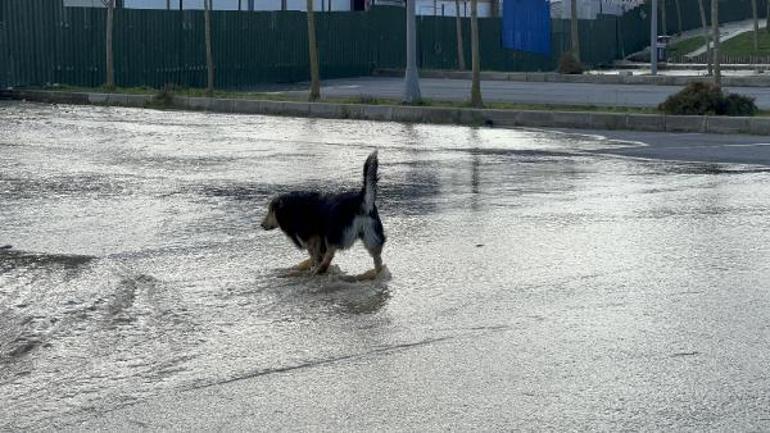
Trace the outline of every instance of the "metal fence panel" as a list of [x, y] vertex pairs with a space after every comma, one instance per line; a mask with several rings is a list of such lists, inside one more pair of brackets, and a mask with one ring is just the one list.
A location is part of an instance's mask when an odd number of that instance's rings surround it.
[[[56, 83], [96, 87], [103, 83], [105, 74], [105, 8], [65, 8], [60, 0], [0, 0], [0, 84], [17, 86]], [[257, 12], [213, 11], [212, 16], [212, 35], [217, 88], [242, 88], [270, 82], [294, 82], [309, 79], [306, 14], [299, 12]], [[117, 9], [115, 16], [114, 40], [116, 83], [121, 86], [143, 86], [160, 87], [168, 83], [192, 87], [204, 87], [206, 78], [203, 11]], [[321, 75], [325, 78], [366, 75], [376, 68], [399, 68], [405, 65], [405, 20], [403, 7], [377, 7], [367, 12], [316, 13]], [[580, 20], [581, 60], [591, 65], [605, 64], [644, 48], [649, 40], [649, 4], [619, 16], [600, 16], [595, 20]], [[482, 69], [505, 71], [547, 71], [555, 69], [560, 55], [570, 47], [569, 20], [552, 20], [552, 56], [518, 52], [502, 48], [500, 18], [480, 18], [480, 54]], [[420, 16], [418, 20], [419, 64], [421, 68], [452, 69], [457, 67], [455, 17]], [[751, 17], [750, 0], [731, 0], [721, 10], [720, 22]], [[700, 26], [697, 0], [679, 0], [684, 30]], [[675, 2], [666, 1], [668, 29], [678, 29]], [[470, 19], [464, 18], [463, 35], [466, 60], [470, 60]], [[764, 17], [766, 0], [759, 0], [759, 11]], [[710, 18], [709, 1], [705, 2]]]

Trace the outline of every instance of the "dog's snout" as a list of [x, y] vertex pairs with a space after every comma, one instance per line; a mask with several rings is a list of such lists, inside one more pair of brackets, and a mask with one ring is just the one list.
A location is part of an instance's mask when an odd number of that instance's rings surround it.
[[272, 213], [269, 213], [262, 221], [260, 225], [263, 229], [268, 231], [277, 228], [278, 226]]

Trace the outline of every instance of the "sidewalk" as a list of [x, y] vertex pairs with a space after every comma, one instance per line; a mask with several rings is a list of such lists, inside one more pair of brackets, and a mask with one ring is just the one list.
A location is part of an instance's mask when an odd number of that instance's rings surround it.
[[[482, 80], [481, 87], [484, 101], [501, 103], [609, 107], [655, 108], [669, 96], [679, 91], [689, 80], [678, 77], [625, 77], [629, 79], [652, 79], [664, 82], [668, 81], [671, 85], [665, 86], [647, 84], [643, 82], [633, 85], [626, 83], [607, 83], [607, 79], [620, 77], [604, 77], [604, 82], [593, 82], [581, 80], [597, 80], [603, 77], [589, 76], [561, 76], [562, 79], [573, 79], [573, 82], [555, 82], [533, 81], [527, 82], [488, 80]], [[322, 82], [321, 94], [325, 97], [349, 97], [378, 98], [400, 100], [403, 90], [403, 79], [394, 77], [359, 77], [357, 78], [327, 80]], [[421, 78], [420, 83], [423, 98], [438, 101], [452, 101], [463, 102], [469, 98], [471, 82], [466, 79], [453, 79]], [[770, 87], [737, 87], [725, 80], [724, 85], [732, 92], [755, 97], [757, 106], [762, 110], [770, 110]], [[306, 89], [275, 92], [275, 94], [297, 98], [305, 97]], [[770, 76], [765, 78], [770, 82]]]

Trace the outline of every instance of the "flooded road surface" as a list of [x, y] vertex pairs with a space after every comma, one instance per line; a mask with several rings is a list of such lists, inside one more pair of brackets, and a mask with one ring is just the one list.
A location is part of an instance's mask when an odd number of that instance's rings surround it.
[[[8, 103], [0, 107], [0, 243], [14, 246], [0, 251], [0, 431], [72, 430], [323, 431], [646, 431], [765, 431], [770, 429], [770, 174], [765, 166], [659, 161], [613, 155], [638, 144], [586, 134], [530, 130], [510, 130]], [[285, 277], [286, 269], [305, 258], [282, 234], [258, 229], [268, 197], [301, 188], [359, 188], [363, 161], [372, 149], [380, 149], [380, 211], [388, 238], [383, 257], [390, 272], [369, 283], [347, 283], [341, 274], [356, 274], [371, 268], [371, 259], [360, 244], [338, 256], [331, 275]], [[676, 135], [647, 136], [647, 140], [676, 140]]]

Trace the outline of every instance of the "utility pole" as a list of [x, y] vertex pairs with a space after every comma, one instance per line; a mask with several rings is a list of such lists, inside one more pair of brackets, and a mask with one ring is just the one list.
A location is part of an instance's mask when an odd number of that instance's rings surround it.
[[658, 11], [658, 0], [652, 0], [651, 21], [651, 30], [650, 47], [651, 55], [651, 75], [657, 75], [658, 68], [657, 49], [658, 21], [657, 19]]

